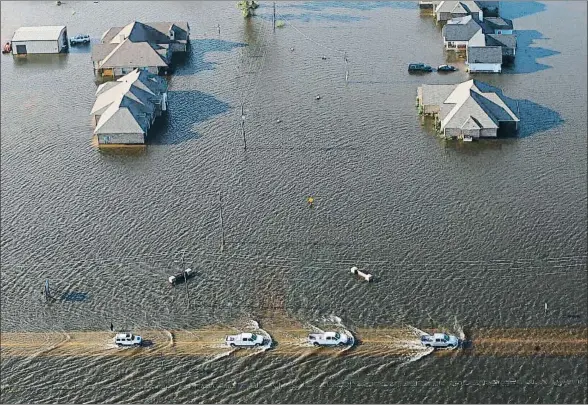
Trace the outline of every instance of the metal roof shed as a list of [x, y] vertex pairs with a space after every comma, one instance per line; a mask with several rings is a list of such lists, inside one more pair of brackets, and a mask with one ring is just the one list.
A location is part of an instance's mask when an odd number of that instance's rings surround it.
[[66, 26], [38, 26], [36, 27], [22, 27], [16, 30], [13, 36], [12, 41], [13, 54], [17, 55], [36, 54], [53, 54], [68, 51], [68, 43], [67, 30]]

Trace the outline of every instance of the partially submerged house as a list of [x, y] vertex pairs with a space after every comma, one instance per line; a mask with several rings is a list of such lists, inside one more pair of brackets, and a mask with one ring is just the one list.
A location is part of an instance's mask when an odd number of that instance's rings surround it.
[[485, 34], [513, 34], [513, 28], [514, 28], [512, 20], [499, 17], [488, 17], [483, 20], [482, 26]]
[[502, 48], [503, 63], [507, 63], [513, 61], [516, 55], [516, 50], [517, 46], [516, 35], [489, 34], [485, 36], [486, 40], [486, 46], [498, 46]]
[[449, 50], [464, 51], [471, 46], [485, 46], [485, 37], [482, 28], [478, 22], [469, 15], [463, 17], [452, 19], [442, 28], [442, 33], [445, 49]]
[[145, 70], [136, 69], [116, 81], [107, 82], [99, 86], [96, 92], [97, 98], [91, 111], [92, 121], [95, 127], [94, 132], [99, 145], [141, 145], [145, 143], [145, 139], [149, 130], [157, 117], [161, 116], [167, 109], [167, 83], [165, 79]]
[[37, 26], [35, 27], [22, 27], [16, 30], [12, 38], [12, 53], [15, 55], [38, 54], [55, 54], [69, 51], [69, 44], [66, 26]]
[[114, 27], [102, 34], [101, 43], [94, 46], [92, 52], [92, 60], [95, 74], [102, 76], [119, 77], [131, 71], [136, 68], [145, 69], [154, 74], [160, 74], [167, 73], [172, 65], [172, 56], [188, 52], [190, 29], [188, 22], [172, 22], [144, 23], [135, 21], [124, 27]]
[[433, 5], [434, 9], [434, 13], [437, 21], [442, 22], [448, 21], [455, 18], [470, 16], [479, 21], [482, 21], [484, 17], [482, 9], [479, 6], [476, 1], [467, 1], [440, 1]]
[[500, 92], [486, 84], [475, 80], [471, 80], [455, 85], [423, 85], [417, 88], [417, 103], [422, 114], [434, 116], [437, 129], [447, 138], [475, 139], [482, 138], [496, 138], [499, 134], [513, 133], [518, 130], [519, 119]]
[[502, 68], [503, 59], [502, 54], [502, 48], [499, 46], [473, 46], [467, 48], [466, 58], [467, 57], [466, 66], [467, 64], [469, 72], [481, 72], [500, 73]]

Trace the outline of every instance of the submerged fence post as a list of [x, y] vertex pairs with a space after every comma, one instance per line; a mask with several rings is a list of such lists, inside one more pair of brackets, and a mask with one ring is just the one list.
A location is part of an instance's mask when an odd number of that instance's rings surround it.
[[273, 30], [275, 33], [276, 23], [276, 4], [277, 3], [273, 2], [273, 21], [272, 19], [273, 25]]

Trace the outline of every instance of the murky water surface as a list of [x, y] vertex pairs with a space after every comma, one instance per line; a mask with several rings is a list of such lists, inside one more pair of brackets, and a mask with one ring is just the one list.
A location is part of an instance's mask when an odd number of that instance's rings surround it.
[[[231, 331], [256, 320], [269, 332], [283, 333], [287, 323], [320, 326], [335, 315], [351, 331], [408, 325], [466, 330], [529, 328], [529, 344], [551, 328], [585, 327], [588, 323], [587, 299], [586, 72], [586, 2], [502, 2], [502, 15], [514, 20], [518, 43], [516, 64], [499, 75], [476, 75], [519, 102], [522, 128], [518, 138], [463, 144], [441, 141], [422, 123], [414, 107], [417, 86], [423, 83], [455, 83], [469, 79], [462, 60], [455, 62], [461, 72], [409, 77], [405, 67], [412, 61], [438, 65], [455, 59], [443, 51], [440, 28], [413, 3], [277, 3], [278, 18], [287, 24], [271, 31], [272, 2], [263, 2], [256, 18], [245, 22], [233, 2], [66, 2], [59, 7], [50, 2], [1, 2], [2, 41], [9, 39], [18, 26], [67, 24], [69, 34], [90, 33], [95, 44], [107, 28], [138, 21], [188, 20], [192, 29], [192, 53], [170, 80], [169, 117], [142, 152], [100, 152], [91, 146], [90, 112], [96, 88], [88, 48], [78, 47], [66, 55], [14, 59], [6, 54], [1, 57], [1, 332], [41, 332], [49, 343], [55, 334], [116, 329], [193, 330], [215, 325]], [[320, 351], [284, 356], [277, 350], [250, 356], [6, 356], [1, 360], [1, 402], [534, 402], [586, 402], [587, 356], [493, 356], [471, 355], [392, 357], [383, 348], [380, 355], [322, 355]], [[169, 288], [166, 278], [180, 270], [183, 251], [184, 263], [198, 273], [187, 287]], [[376, 275], [376, 283], [360, 283], [348, 272], [355, 265]], [[219, 189], [223, 195], [225, 250], [220, 252]], [[243, 150], [240, 124], [241, 104], [245, 103], [247, 150]], [[57, 300], [46, 304], [41, 293], [47, 278]], [[69, 292], [86, 294], [82, 301], [67, 300]], [[306, 197], [314, 196], [314, 209], [307, 208]], [[347, 52], [349, 81], [345, 82]]]

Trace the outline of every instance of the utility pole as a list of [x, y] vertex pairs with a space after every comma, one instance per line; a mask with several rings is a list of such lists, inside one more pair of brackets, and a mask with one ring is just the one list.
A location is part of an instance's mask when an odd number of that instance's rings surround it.
[[277, 3], [273, 2], [273, 30], [275, 33], [276, 23], [276, 4]]
[[220, 24], [221, 23], [217, 24], [218, 32], [219, 37], [220, 37], [221, 31]]
[[184, 282], [185, 284], [187, 301], [188, 305], [188, 310], [190, 307], [189, 291], [188, 289], [187, 276], [185, 267], [184, 262], [184, 256], [185, 252], [183, 250], [182, 255], [182, 270], [184, 278]]
[[220, 214], [221, 232], [221, 253], [222, 251], [223, 253], [225, 244], [224, 227], [223, 211], [222, 206], [222, 191], [223, 190], [219, 191]]
[[346, 71], [345, 78], [346, 83], [348, 82], [348, 78], [349, 74], [348, 69], [348, 61], [346, 53], [346, 51], [345, 50], [344, 57]]
[[244, 145], [244, 150], [248, 149], [247, 148], [245, 132], [244, 125], [245, 121], [244, 106], [244, 101], [241, 105], [241, 129]]

